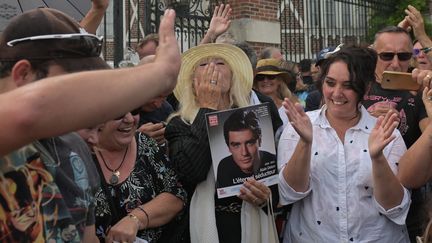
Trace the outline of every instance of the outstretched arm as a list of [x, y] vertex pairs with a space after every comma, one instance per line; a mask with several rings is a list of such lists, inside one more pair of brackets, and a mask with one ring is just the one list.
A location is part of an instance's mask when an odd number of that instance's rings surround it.
[[85, 127], [89, 127], [114, 118], [138, 107], [162, 93], [169, 93], [175, 86], [180, 64], [180, 54], [174, 32], [174, 26], [175, 14], [174, 10], [167, 10], [159, 28], [160, 42], [155, 62], [133, 68], [123, 69], [83, 72], [49, 78], [45, 81], [30, 84], [0, 95], [0, 116], [9, 118], [0, 120], [0, 157], [22, 146], [40, 138], [56, 136], [70, 131], [74, 131]]
[[92, 0], [92, 4], [91, 8], [83, 19], [81, 20], [80, 25], [88, 32], [96, 35], [96, 31], [100, 24], [109, 5], [109, 0]]
[[393, 132], [398, 124], [396, 115], [390, 112], [384, 117], [382, 116], [378, 118], [377, 122], [369, 137], [369, 151], [372, 161], [372, 173], [374, 190], [373, 194], [379, 204], [386, 210], [390, 209], [400, 204], [404, 195], [404, 191], [402, 186], [391, 169], [386, 158], [383, 153], [384, 148], [393, 140], [395, 139]]
[[[401, 158], [399, 164], [399, 170], [398, 177], [402, 184], [408, 188], [418, 188], [422, 186], [432, 178], [432, 123], [429, 123], [423, 133]], [[423, 92], [423, 100], [429, 117], [431, 117], [432, 111], [432, 91], [426, 87]]]
[[207, 32], [201, 42], [201, 44], [211, 43], [215, 42], [215, 41], [219, 36], [227, 31], [230, 25], [231, 21], [229, 20], [231, 15], [232, 10], [229, 4], [225, 5], [224, 4], [220, 4], [220, 6], [216, 6], [210, 24], [209, 28]]

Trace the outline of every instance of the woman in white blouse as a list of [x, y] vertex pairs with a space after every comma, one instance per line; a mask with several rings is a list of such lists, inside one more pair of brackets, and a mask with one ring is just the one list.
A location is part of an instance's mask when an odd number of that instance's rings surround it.
[[375, 80], [375, 67], [378, 54], [369, 48], [346, 47], [334, 54], [324, 64], [318, 87], [323, 94], [325, 105], [319, 110], [305, 113], [300, 105], [285, 99], [284, 104], [290, 122], [283, 131], [278, 148], [278, 162], [280, 166], [280, 192], [282, 204], [294, 204], [285, 231], [284, 242], [409, 242], [405, 221], [410, 203], [409, 191], [402, 186], [396, 177], [399, 159], [406, 150], [402, 137], [396, 128], [398, 123], [397, 115], [391, 113], [377, 119], [369, 115], [361, 104], [362, 98], [370, 83]]

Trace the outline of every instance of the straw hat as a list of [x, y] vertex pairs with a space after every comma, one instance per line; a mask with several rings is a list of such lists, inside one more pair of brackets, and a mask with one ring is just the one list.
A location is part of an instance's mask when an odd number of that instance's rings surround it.
[[258, 61], [256, 71], [257, 71], [255, 76], [260, 74], [263, 75], [275, 75], [282, 76], [283, 81], [288, 84], [291, 78], [290, 77], [287, 71], [286, 71], [281, 68], [280, 67], [281, 61], [277, 59], [270, 58], [268, 59], [262, 59]]
[[192, 87], [193, 74], [199, 61], [206, 58], [223, 58], [229, 66], [233, 74], [235, 74], [239, 81], [243, 83], [242, 87], [246, 90], [251, 90], [253, 83], [253, 70], [250, 61], [245, 53], [239, 48], [231, 44], [215, 43], [204, 44], [191, 48], [182, 54], [182, 61], [180, 71], [178, 77], [177, 84], [174, 90], [174, 95], [178, 98], [188, 89]]

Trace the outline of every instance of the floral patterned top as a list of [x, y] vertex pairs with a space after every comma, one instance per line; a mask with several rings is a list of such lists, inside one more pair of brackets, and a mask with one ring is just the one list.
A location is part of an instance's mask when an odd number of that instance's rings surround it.
[[[165, 150], [158, 146], [155, 140], [141, 133], [137, 133], [135, 137], [137, 142], [137, 160], [134, 168], [128, 178], [123, 182], [116, 185], [110, 185], [101, 178], [101, 187], [96, 193], [96, 207], [95, 211], [96, 217], [96, 233], [99, 239], [103, 242], [108, 228], [112, 226], [134, 209], [140, 205], [147, 203], [161, 193], [166, 192], [172, 194], [186, 202], [186, 193], [178, 181], [177, 176], [173, 169], [169, 161]], [[137, 237], [147, 240], [150, 243], [157, 242], [162, 233], [163, 227], [156, 227], [142, 230], [137, 233]], [[100, 175], [103, 175], [99, 163], [96, 162]]]

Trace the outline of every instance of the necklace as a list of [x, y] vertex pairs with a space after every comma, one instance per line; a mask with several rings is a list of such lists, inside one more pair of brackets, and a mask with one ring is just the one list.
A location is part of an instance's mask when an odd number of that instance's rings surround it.
[[101, 151], [98, 150], [99, 155], [100, 155], [105, 166], [112, 174], [110, 179], [109, 182], [112, 185], [116, 185], [119, 181], [120, 176], [120, 172], [119, 170], [123, 164], [125, 160], [126, 155], [128, 151], [129, 145], [126, 149], [125, 154], [124, 152], [123, 158], [119, 166], [115, 169], [110, 168], [106, 162], [101, 152]]

